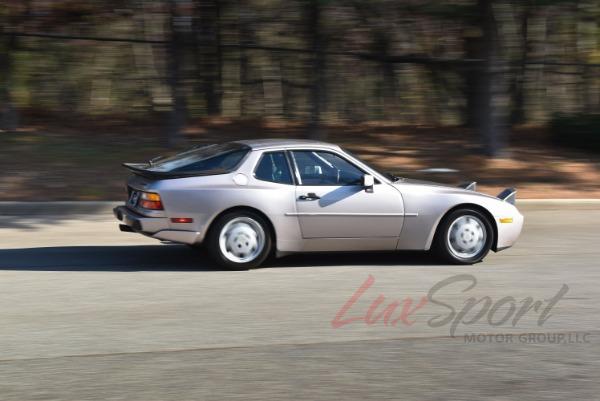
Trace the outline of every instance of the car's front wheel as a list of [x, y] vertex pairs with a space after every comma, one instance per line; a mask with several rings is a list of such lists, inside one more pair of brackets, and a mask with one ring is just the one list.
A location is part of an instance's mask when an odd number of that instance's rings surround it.
[[212, 226], [208, 234], [206, 248], [213, 259], [219, 264], [224, 267], [237, 270], [254, 268], [261, 265], [271, 253], [272, 245], [272, 238], [268, 223], [259, 214], [249, 211], [233, 211], [218, 218]]
[[450, 263], [459, 264], [473, 264], [482, 260], [488, 253], [494, 241], [494, 232], [491, 223], [487, 217], [477, 210], [471, 209], [460, 209], [452, 212], [443, 219], [438, 229], [435, 240], [435, 248], [439, 256]]

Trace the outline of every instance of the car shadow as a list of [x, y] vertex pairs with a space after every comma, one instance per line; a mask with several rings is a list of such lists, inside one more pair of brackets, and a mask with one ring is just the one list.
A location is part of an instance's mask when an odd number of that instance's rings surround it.
[[[161, 244], [159, 245], [122, 246], [70, 246], [8, 249], [0, 250], [0, 270], [57, 271], [110, 271], [121, 272], [144, 271], [215, 271], [224, 270], [211, 261], [204, 251], [180, 245]], [[432, 265], [438, 262], [426, 253], [369, 252], [367, 253], [327, 253], [292, 255], [268, 261], [263, 268], [323, 267], [330, 266], [390, 266], [413, 265]]]
[[332, 205], [352, 196], [365, 190], [364, 186], [342, 186], [322, 195], [318, 201], [319, 207], [326, 207]]
[[421, 265], [426, 266], [437, 265], [441, 262], [428, 252], [410, 252], [406, 251], [398, 252], [371, 252], [319, 252], [289, 255], [281, 258], [270, 260], [265, 264], [264, 268], [283, 267], [289, 268], [294, 267], [315, 267], [338, 266], [398, 266]]

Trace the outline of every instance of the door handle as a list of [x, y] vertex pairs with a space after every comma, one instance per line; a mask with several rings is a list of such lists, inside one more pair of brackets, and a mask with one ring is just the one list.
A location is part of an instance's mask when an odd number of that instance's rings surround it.
[[313, 201], [316, 200], [320, 199], [320, 197], [314, 193], [307, 193], [309, 194], [299, 196], [299, 200]]

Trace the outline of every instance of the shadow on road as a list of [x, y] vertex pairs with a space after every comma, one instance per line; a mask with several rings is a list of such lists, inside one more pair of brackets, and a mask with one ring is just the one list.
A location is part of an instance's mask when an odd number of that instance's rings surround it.
[[[164, 245], [124, 246], [76, 246], [29, 248], [0, 250], [0, 270], [63, 271], [185, 271], [189, 270], [202, 271], [215, 271], [223, 270], [210, 260], [204, 251], [180, 245]], [[430, 265], [435, 263], [434, 259], [425, 253], [324, 253], [287, 256], [266, 263], [265, 268], [314, 267], [347, 265], [351, 266], [372, 265], [388, 266], [397, 265]]]

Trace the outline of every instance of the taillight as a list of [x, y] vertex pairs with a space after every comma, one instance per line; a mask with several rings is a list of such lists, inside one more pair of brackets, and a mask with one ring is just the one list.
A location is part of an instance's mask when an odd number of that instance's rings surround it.
[[146, 209], [155, 210], [164, 210], [163, 205], [159, 194], [155, 193], [141, 192], [139, 206]]

